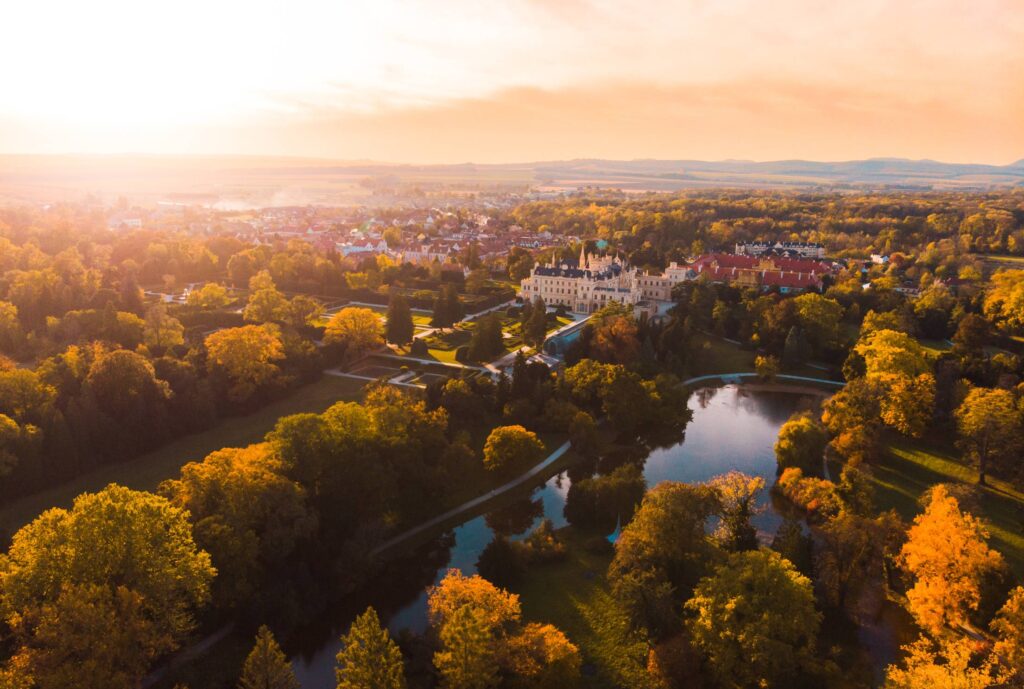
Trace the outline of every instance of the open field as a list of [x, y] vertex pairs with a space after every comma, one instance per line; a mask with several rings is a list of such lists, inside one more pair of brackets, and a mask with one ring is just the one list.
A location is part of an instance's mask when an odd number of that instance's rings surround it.
[[[917, 500], [927, 488], [938, 483], [954, 483], [976, 485], [977, 472], [946, 450], [898, 438], [890, 441], [883, 460], [872, 467], [877, 507], [881, 510], [896, 509], [904, 519], [910, 520], [922, 510]], [[1003, 554], [1018, 576], [1024, 575], [1024, 494], [1004, 482], [988, 477], [990, 485], [981, 491], [981, 515], [986, 521], [991, 535], [990, 544]]]
[[305, 412], [322, 412], [337, 401], [358, 399], [362, 392], [362, 381], [326, 375], [319, 380], [294, 390], [291, 394], [248, 415], [226, 418], [211, 429], [181, 438], [151, 452], [126, 462], [99, 467], [71, 481], [17, 500], [0, 510], [0, 528], [12, 532], [33, 519], [44, 510], [54, 506], [67, 507], [80, 493], [98, 490], [113, 482], [141, 490], [154, 490], [163, 480], [177, 476], [180, 467], [189, 462], [203, 459], [208, 454], [224, 447], [244, 446], [261, 440], [274, 426], [279, 417]]

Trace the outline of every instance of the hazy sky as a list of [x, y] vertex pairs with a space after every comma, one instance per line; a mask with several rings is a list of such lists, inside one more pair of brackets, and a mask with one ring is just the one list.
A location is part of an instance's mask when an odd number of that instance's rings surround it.
[[505, 162], [578, 157], [831, 160], [891, 156], [1005, 164], [1024, 157], [1024, 0], [430, 0], [175, 0], [14, 0], [0, 4], [0, 153], [121, 152], [275, 154], [405, 162]]

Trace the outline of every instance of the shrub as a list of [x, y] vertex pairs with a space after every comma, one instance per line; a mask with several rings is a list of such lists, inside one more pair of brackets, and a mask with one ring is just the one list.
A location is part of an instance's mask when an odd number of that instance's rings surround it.
[[414, 356], [423, 357], [428, 356], [429, 352], [428, 346], [424, 340], [417, 338], [413, 340], [413, 341], [410, 347], [410, 354]]
[[813, 477], [805, 477], [802, 470], [798, 468], [792, 467], [783, 471], [774, 488], [784, 497], [796, 506], [807, 513], [809, 521], [823, 521], [837, 514], [842, 506], [842, 502], [836, 490], [836, 485], [827, 480]]

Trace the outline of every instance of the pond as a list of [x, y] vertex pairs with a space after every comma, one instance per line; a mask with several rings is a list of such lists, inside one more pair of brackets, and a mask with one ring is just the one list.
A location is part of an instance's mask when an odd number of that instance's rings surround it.
[[[820, 396], [793, 391], [772, 391], [732, 385], [695, 391], [687, 402], [694, 414], [682, 441], [672, 446], [650, 451], [644, 465], [644, 474], [649, 488], [664, 480], [701, 482], [733, 469], [762, 478], [769, 487], [775, 482], [776, 468], [773, 446], [779, 429], [794, 411], [813, 407], [820, 402]], [[310, 688], [334, 686], [335, 657], [340, 647], [339, 636], [347, 630], [352, 617], [340, 610], [337, 617], [304, 645], [304, 651], [293, 658], [296, 675], [303, 687]], [[501, 514], [502, 522], [515, 522], [519, 533], [526, 534], [544, 518], [550, 518], [557, 528], [566, 524], [563, 509], [571, 482], [566, 473], [552, 477], [526, 499], [521, 498]], [[434, 568], [433, 583], [438, 582], [451, 567], [468, 574], [475, 573], [477, 560], [495, 534], [482, 514], [465, 522], [453, 530], [445, 562], [426, 563], [428, 568]], [[427, 589], [422, 583], [430, 583], [428, 570], [425, 580], [405, 588], [405, 600], [396, 600], [393, 594], [379, 602], [378, 610], [394, 635], [405, 629], [421, 633], [426, 627]], [[760, 498], [764, 511], [753, 520], [762, 535], [773, 534], [782, 519], [765, 491]], [[538, 501], [543, 508], [529, 507], [516, 516], [516, 506]]]

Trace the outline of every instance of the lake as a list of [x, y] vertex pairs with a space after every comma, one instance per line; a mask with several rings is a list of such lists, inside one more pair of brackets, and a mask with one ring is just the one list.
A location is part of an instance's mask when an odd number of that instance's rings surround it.
[[[687, 402], [693, 414], [682, 441], [672, 446], [650, 451], [644, 465], [644, 474], [649, 488], [664, 480], [701, 482], [733, 469], [764, 478], [768, 488], [776, 481], [776, 467], [773, 446], [780, 428], [793, 412], [813, 407], [820, 402], [820, 396], [793, 391], [767, 391], [749, 387], [730, 385], [726, 387], [697, 389]], [[296, 676], [306, 689], [334, 686], [335, 657], [340, 647], [340, 636], [351, 622], [351, 612], [338, 611], [338, 616], [319, 631], [293, 659]], [[433, 583], [439, 582], [449, 568], [457, 568], [467, 574], [475, 573], [477, 560], [494, 535], [484, 514], [464, 522], [453, 530], [449, 549], [440, 549], [442, 562], [427, 563], [428, 568], [435, 568]], [[522, 526], [520, 538], [545, 518], [551, 519], [557, 528], [566, 525], [563, 510], [571, 481], [564, 471], [514, 502], [502, 514], [522, 508], [526, 517], [512, 520]], [[421, 632], [426, 628], [427, 588], [421, 582], [403, 594], [390, 591], [374, 604], [394, 635], [404, 629]], [[782, 519], [771, 503], [766, 490], [761, 497], [762, 512], [753, 520], [762, 535], [773, 534]], [[529, 507], [529, 502], [540, 502], [543, 511]]]

